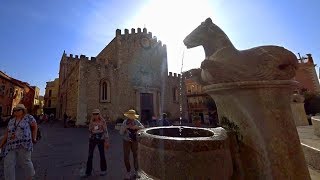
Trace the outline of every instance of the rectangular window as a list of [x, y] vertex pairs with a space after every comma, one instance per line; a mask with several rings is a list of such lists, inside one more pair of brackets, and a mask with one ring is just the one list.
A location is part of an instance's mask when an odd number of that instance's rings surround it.
[[0, 95], [5, 95], [5, 85], [1, 85], [0, 88]]
[[11, 113], [11, 109], [8, 105], [7, 110], [7, 115], [10, 115]]
[[52, 95], [52, 90], [49, 90], [49, 97], [53, 96]]
[[9, 97], [12, 98], [13, 96], [13, 88], [10, 88], [9, 91]]
[[172, 91], [173, 95], [173, 102], [179, 102], [179, 92], [178, 88], [173, 88], [173, 93]]

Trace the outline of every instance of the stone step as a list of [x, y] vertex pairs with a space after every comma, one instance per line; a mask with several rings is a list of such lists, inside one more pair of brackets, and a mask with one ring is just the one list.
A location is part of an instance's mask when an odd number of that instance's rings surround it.
[[297, 128], [300, 140], [305, 157], [307, 164], [314, 169], [320, 171], [320, 137], [319, 137], [315, 135], [314, 134], [313, 126], [298, 126]]
[[320, 178], [320, 171], [318, 171], [311, 167], [308, 167], [311, 179], [312, 180], [319, 180]]

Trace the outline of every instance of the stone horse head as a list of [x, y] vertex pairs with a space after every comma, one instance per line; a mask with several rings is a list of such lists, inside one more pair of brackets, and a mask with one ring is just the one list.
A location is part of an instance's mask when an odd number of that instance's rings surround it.
[[247, 81], [276, 80], [288, 80], [294, 78], [298, 62], [296, 56], [290, 51], [282, 47], [276, 46], [260, 46], [245, 50], [237, 50], [223, 30], [213, 23], [209, 17], [203, 22], [186, 37], [183, 42], [189, 49], [198, 46], [203, 46], [206, 58], [201, 64], [201, 69], [193, 69], [192, 72], [195, 76], [199, 76], [194, 80], [203, 85], [232, 82]]
[[203, 22], [195, 29], [184, 39], [184, 43], [188, 49], [191, 48], [199, 46], [203, 46], [205, 53], [206, 57], [208, 57], [215, 53], [218, 50], [223, 47], [230, 47], [234, 48], [233, 44], [231, 42], [225, 33], [216, 25], [212, 22], [211, 18], [208, 18]]

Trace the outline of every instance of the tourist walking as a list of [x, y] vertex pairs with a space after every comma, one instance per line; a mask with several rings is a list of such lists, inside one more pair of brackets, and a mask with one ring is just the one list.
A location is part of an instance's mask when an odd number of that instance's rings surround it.
[[170, 126], [171, 124], [169, 120], [167, 119], [167, 115], [168, 114], [164, 113], [163, 112], [162, 117], [158, 122], [158, 126]]
[[64, 122], [64, 128], [68, 127], [67, 126], [68, 114], [67, 116], [66, 111], [63, 116]]
[[138, 130], [144, 128], [144, 126], [140, 123], [139, 119], [138, 121], [139, 115], [137, 115], [135, 110], [132, 109], [123, 114], [128, 119], [125, 119], [120, 129], [120, 133], [123, 137], [123, 146], [124, 158], [125, 166], [127, 171], [125, 177], [125, 179], [130, 179], [131, 177], [131, 170], [129, 158], [130, 152], [131, 151], [133, 155], [134, 166], [134, 170], [135, 170], [133, 175], [137, 178], [139, 178], [140, 177], [138, 173], [138, 156], [137, 149], [138, 151], [137, 132]]
[[92, 171], [92, 167], [93, 155], [95, 147], [97, 144], [100, 155], [100, 167], [101, 171], [99, 175], [104, 176], [106, 175], [107, 165], [105, 155], [105, 149], [108, 149], [109, 145], [109, 136], [107, 128], [106, 122], [102, 117], [99, 109], [94, 109], [92, 112], [92, 117], [89, 124], [89, 147], [88, 158], [87, 162], [86, 171], [83, 177], [87, 177], [91, 175]]
[[2, 141], [0, 145], [0, 148], [4, 150], [4, 176], [5, 180], [15, 180], [16, 169], [16, 165], [22, 167], [25, 179], [27, 180], [31, 180], [35, 173], [34, 167], [31, 158], [31, 153], [33, 150], [33, 144], [37, 142], [37, 125], [36, 121], [33, 116], [27, 114], [27, 110], [23, 104], [18, 104], [13, 110], [14, 117], [9, 121], [6, 132]]

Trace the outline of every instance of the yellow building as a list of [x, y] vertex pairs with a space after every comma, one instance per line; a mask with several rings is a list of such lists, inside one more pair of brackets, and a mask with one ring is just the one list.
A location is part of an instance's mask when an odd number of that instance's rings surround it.
[[56, 111], [58, 103], [58, 99], [59, 83], [59, 78], [57, 78], [53, 81], [46, 82], [46, 86], [44, 98], [44, 102], [43, 111], [44, 113], [50, 115], [52, 112], [55, 116], [56, 115]]
[[209, 118], [215, 118], [216, 110], [215, 104], [212, 98], [207, 94], [203, 92], [202, 87], [202, 86], [197, 83], [190, 78], [186, 78], [185, 80], [187, 103], [189, 120], [192, 120], [194, 116], [199, 116], [201, 117], [201, 121], [203, 124], [212, 124], [212, 122], [210, 123]]

